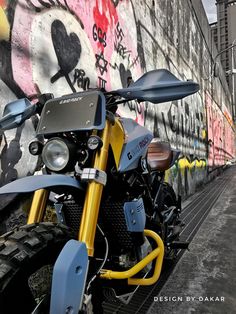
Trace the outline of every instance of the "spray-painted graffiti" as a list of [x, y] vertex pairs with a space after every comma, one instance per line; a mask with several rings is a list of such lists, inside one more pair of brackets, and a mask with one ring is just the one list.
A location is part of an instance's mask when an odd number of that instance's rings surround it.
[[168, 104], [161, 104], [157, 106], [149, 106], [146, 110], [146, 114], [145, 121], [147, 126], [152, 129], [155, 136], [171, 143], [172, 146], [181, 151], [180, 159], [177, 165], [170, 170], [166, 175], [166, 179], [178, 188], [180, 193], [183, 194], [190, 190], [190, 186], [194, 181], [194, 186], [196, 186], [206, 174], [207, 157], [206, 146], [206, 117], [204, 104], [199, 94], [197, 94], [179, 101], [175, 101]]
[[[208, 66], [208, 50], [191, 11], [184, 1], [154, 1], [149, 5], [141, 1], [125, 0], [26, 0], [0, 0], [0, 88], [2, 97], [1, 108], [9, 100], [40, 93], [49, 92], [57, 96], [96, 87], [112, 90], [128, 86], [145, 72], [158, 68], [167, 68], [179, 78], [200, 81], [203, 72]], [[229, 156], [233, 155], [233, 131], [229, 124], [230, 114], [225, 109], [223, 113], [205, 95], [204, 91], [180, 101], [156, 105], [131, 101], [119, 106], [119, 115], [131, 117], [139, 123], [148, 127], [158, 138], [168, 141], [181, 152], [180, 160], [169, 172], [166, 177], [181, 194], [190, 194], [200, 182], [204, 181], [208, 165], [212, 168], [223, 164]], [[27, 135], [33, 137], [33, 125], [27, 134], [25, 127], [12, 133], [10, 143], [7, 134], [2, 139], [2, 155], [7, 156], [11, 141], [21, 143], [23, 138], [27, 143]], [[20, 170], [17, 166], [18, 162], [13, 160], [11, 167], [12, 176], [19, 176]], [[2, 184], [9, 177], [3, 160], [2, 165]], [[16, 156], [23, 160], [27, 150], [23, 150], [20, 143]], [[2, 86], [10, 91], [11, 99], [1, 90]], [[202, 51], [204, 51], [204, 60], [201, 59]], [[182, 12], [186, 18], [182, 18]]]
[[224, 112], [222, 112], [208, 94], [206, 94], [206, 104], [208, 123], [207, 122], [208, 128], [208, 163], [209, 167], [215, 167], [224, 165], [226, 161], [232, 159], [234, 155], [234, 150], [233, 152], [234, 144], [234, 135], [232, 127], [232, 121], [229, 113], [226, 107], [224, 108]]
[[[28, 143], [34, 136], [34, 129], [31, 122], [27, 121], [25, 125], [19, 128], [5, 132], [0, 134], [0, 150], [1, 154], [0, 163], [0, 185], [4, 184], [13, 180], [20, 176], [24, 176], [28, 174], [33, 174], [36, 166], [36, 158], [28, 155]], [[0, 65], [1, 63], [0, 72], [0, 112], [2, 115], [3, 108], [6, 103], [14, 100], [24, 95], [23, 91], [16, 85], [12, 77], [12, 69], [9, 67], [10, 61], [10, 32], [11, 23], [10, 16], [8, 9], [8, 1], [2, 0], [0, 2]], [[0, 208], [6, 203], [6, 198], [0, 197]], [[27, 170], [24, 164], [28, 165]]]

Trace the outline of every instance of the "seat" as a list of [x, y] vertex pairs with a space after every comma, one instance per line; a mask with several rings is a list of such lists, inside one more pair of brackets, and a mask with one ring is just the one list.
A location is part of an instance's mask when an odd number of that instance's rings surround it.
[[148, 147], [147, 158], [147, 162], [152, 171], [164, 171], [170, 168], [170, 167], [172, 160], [172, 156], [173, 154], [169, 143], [167, 142], [161, 142], [154, 138]]

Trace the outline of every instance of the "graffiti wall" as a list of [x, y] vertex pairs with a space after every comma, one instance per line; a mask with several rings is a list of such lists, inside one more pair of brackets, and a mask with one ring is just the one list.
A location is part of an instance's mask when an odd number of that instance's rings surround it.
[[[227, 109], [228, 101], [223, 87], [218, 83], [218, 89], [225, 105], [223, 110], [220, 103], [216, 103], [211, 91], [211, 82], [203, 79], [209, 72], [209, 53], [207, 45], [203, 38], [189, 1], [170, 0], [162, 1], [110, 0], [0, 0], [0, 105], [2, 111], [5, 103], [23, 97], [30, 97], [36, 94], [50, 92], [56, 96], [84, 90], [94, 87], [101, 87], [109, 90], [124, 87], [147, 71], [159, 68], [167, 68], [181, 79], [192, 79], [202, 84], [200, 92], [181, 101], [156, 105], [145, 103], [128, 102], [120, 106], [119, 111], [121, 115], [131, 117], [139, 123], [148, 127], [160, 139], [171, 142], [172, 146], [182, 151], [178, 163], [167, 173], [166, 180], [170, 181], [178, 192], [185, 196], [193, 193], [198, 185], [207, 180], [208, 172], [223, 164], [234, 155], [233, 147], [234, 135], [230, 114]], [[33, 173], [36, 165], [36, 160], [27, 153], [27, 142], [34, 137], [33, 121], [29, 121], [21, 128], [1, 134], [1, 185], [18, 177]]]

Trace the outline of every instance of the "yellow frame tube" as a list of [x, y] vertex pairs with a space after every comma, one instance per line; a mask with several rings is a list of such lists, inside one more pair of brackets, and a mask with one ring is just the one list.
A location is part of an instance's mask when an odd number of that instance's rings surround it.
[[[88, 253], [89, 256], [93, 256], [94, 252], [94, 242], [96, 230], [98, 216], [100, 205], [103, 188], [103, 185], [94, 181], [88, 183], [85, 199], [83, 211], [78, 239], [86, 244]], [[102, 148], [97, 152], [95, 156], [94, 167], [99, 170], [106, 171], [107, 162], [110, 140], [111, 122], [107, 121], [104, 129], [102, 132], [101, 137], [103, 144]]]
[[[150, 237], [155, 240], [158, 246], [156, 249], [155, 249], [150, 253], [142, 260], [133, 267], [130, 269], [126, 271], [120, 272], [108, 270], [102, 270], [100, 276], [100, 278], [107, 279], [128, 279], [128, 284], [131, 285], [151, 285], [153, 284], [159, 279], [161, 271], [164, 255], [164, 245], [162, 240], [159, 235], [158, 235], [154, 232], [150, 230], [144, 230], [145, 237], [146, 236]], [[154, 270], [153, 276], [149, 278], [131, 278], [143, 269], [152, 261], [156, 258], [156, 262]]]
[[34, 194], [30, 210], [28, 219], [27, 224], [30, 224], [42, 221], [45, 210], [49, 192], [48, 191], [44, 189], [42, 189], [35, 191]]

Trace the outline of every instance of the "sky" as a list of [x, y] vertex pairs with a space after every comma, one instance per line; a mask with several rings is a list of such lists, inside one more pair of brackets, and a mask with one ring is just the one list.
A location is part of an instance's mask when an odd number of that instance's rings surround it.
[[216, 22], [217, 18], [215, 0], [202, 0], [205, 10], [206, 11], [209, 23], [211, 23]]

